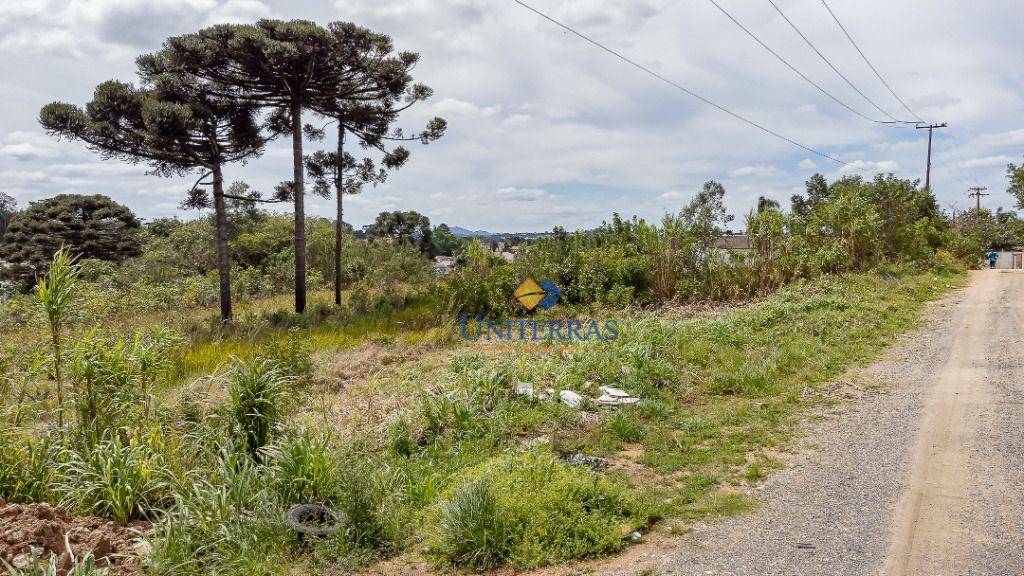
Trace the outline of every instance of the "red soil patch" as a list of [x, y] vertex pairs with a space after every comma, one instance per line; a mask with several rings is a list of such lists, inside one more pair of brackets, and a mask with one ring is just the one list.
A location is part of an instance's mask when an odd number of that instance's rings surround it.
[[127, 527], [102, 518], [74, 516], [65, 510], [45, 504], [9, 504], [0, 499], [0, 559], [17, 568], [23, 568], [29, 566], [34, 555], [47, 564], [52, 556], [57, 556], [58, 575], [64, 575], [72, 565], [72, 555], [81, 560], [89, 551], [96, 558], [98, 567], [109, 567], [111, 576], [136, 576], [141, 574], [138, 554], [145, 545], [139, 532], [149, 528], [147, 523], [137, 523]]

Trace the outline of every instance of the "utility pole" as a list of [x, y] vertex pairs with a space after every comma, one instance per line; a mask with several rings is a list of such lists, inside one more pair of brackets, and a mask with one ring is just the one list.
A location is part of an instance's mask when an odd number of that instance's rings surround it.
[[988, 189], [985, 187], [970, 187], [968, 196], [976, 199], [976, 218], [980, 217], [980, 200], [982, 196], [986, 196], [991, 194], [984, 193], [982, 192]]
[[930, 190], [930, 176], [931, 162], [932, 140], [932, 131], [936, 128], [946, 128], [948, 124], [944, 123], [939, 124], [932, 124], [915, 126], [916, 129], [928, 129], [928, 144], [927, 161], [926, 176], [925, 189]]

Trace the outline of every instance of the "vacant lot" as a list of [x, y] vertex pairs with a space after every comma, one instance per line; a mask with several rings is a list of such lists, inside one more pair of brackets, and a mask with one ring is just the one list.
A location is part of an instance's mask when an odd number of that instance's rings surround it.
[[[112, 376], [94, 406], [92, 426], [79, 426], [64, 437], [43, 434], [49, 397], [39, 393], [46, 381], [23, 382], [11, 371], [4, 439], [5, 498], [60, 503], [76, 511], [123, 519], [145, 518], [154, 521], [148, 565], [155, 573], [286, 573], [299, 563], [313, 570], [334, 570], [388, 559], [390, 569], [405, 564], [530, 567], [616, 552], [655, 526], [682, 531], [694, 519], [743, 511], [753, 504], [736, 488], [756, 483], [777, 466], [798, 416], [832, 395], [818, 386], [853, 364], [870, 358], [918, 319], [922, 305], [963, 282], [957, 274], [909, 273], [896, 275], [848, 275], [795, 284], [762, 301], [733, 307], [613, 312], [622, 325], [620, 338], [565, 348], [548, 341], [513, 349], [461, 342], [455, 322], [441, 323], [416, 307], [360, 321], [328, 315], [275, 327], [272, 321], [240, 323], [229, 333], [210, 333], [181, 320], [161, 319], [178, 327], [173, 336], [145, 325], [134, 337], [120, 334], [149, 319], [127, 320], [118, 331], [78, 335], [73, 356], [91, 354]], [[311, 501], [330, 503], [345, 517], [346, 530], [301, 546], [279, 519], [288, 505]], [[151, 377], [149, 402], [138, 398], [139, 349], [150, 346], [168, 361]], [[602, 386], [621, 388], [641, 400], [635, 405], [602, 407], [593, 402]], [[562, 389], [585, 397], [575, 409], [557, 400]]]

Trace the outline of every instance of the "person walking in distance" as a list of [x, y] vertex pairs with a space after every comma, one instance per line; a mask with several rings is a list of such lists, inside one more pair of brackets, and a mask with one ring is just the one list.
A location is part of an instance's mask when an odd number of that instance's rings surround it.
[[994, 269], [998, 258], [998, 254], [995, 250], [990, 250], [987, 255], [989, 261], [989, 265], [990, 269]]

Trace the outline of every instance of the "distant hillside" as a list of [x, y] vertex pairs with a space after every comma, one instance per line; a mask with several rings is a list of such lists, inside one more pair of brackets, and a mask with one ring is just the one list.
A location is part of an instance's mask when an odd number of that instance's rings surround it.
[[534, 239], [546, 236], [551, 232], [520, 232], [516, 233], [508, 232], [491, 232], [484, 230], [471, 230], [457, 226], [448, 227], [455, 236], [466, 238], [479, 238], [497, 240], [512, 237], [517, 237], [530, 239]]
[[457, 226], [450, 226], [451, 232], [456, 236], [467, 238], [472, 237], [496, 237], [503, 236], [503, 234], [489, 232], [482, 230], [471, 230]]

